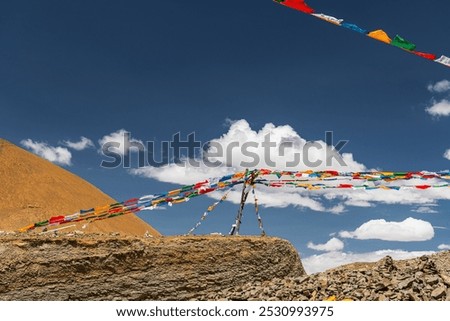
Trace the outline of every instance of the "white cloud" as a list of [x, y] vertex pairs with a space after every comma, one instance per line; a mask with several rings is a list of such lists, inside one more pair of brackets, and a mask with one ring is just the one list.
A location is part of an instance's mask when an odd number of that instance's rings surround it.
[[323, 244], [315, 244], [311, 242], [310, 241], [307, 245], [308, 248], [319, 251], [331, 252], [336, 251], [340, 251], [344, 249], [344, 244], [342, 241], [337, 238], [333, 237], [327, 243]]
[[438, 247], [439, 250], [450, 250], [450, 245], [448, 244], [440, 244]]
[[[358, 199], [356, 198], [348, 197], [345, 202], [345, 205], [359, 207], [371, 207], [373, 206], [369, 201], [365, 200]], [[326, 196], [327, 198], [327, 195]]]
[[89, 139], [83, 136], [82, 136], [78, 142], [64, 141], [64, 145], [75, 150], [80, 151], [92, 147], [94, 147], [94, 143]]
[[437, 213], [439, 212], [432, 207], [430, 206], [421, 206], [416, 209], [413, 210], [413, 212], [415, 212], [425, 214], [430, 214]]
[[437, 82], [438, 83], [428, 85], [427, 89], [431, 92], [442, 93], [447, 92], [445, 91], [450, 91], [450, 81], [446, 80], [444, 80]]
[[[311, 168], [307, 162], [321, 162], [322, 164], [314, 170], [330, 169], [348, 171], [359, 171], [366, 170], [365, 166], [355, 161], [352, 154], [347, 153], [340, 155], [323, 141], [306, 142], [291, 126], [276, 126], [270, 123], [258, 131], [253, 130], [245, 119], [230, 123], [229, 130], [219, 138], [212, 139], [206, 155], [209, 163], [219, 162], [221, 166], [211, 166], [200, 160], [200, 166], [192, 166], [186, 158], [181, 164], [170, 164], [160, 167], [148, 166], [130, 170], [130, 173], [166, 182], [180, 184], [191, 184], [212, 177], [218, 177], [247, 168], [273, 168], [289, 170], [306, 170]], [[290, 205], [304, 207], [319, 211], [329, 211], [335, 214], [345, 212], [345, 205], [339, 204], [331, 208], [326, 208], [319, 202], [308, 197], [308, 193], [299, 193], [295, 190], [277, 192], [272, 189], [265, 189], [260, 196], [261, 203], [274, 207], [285, 207]], [[295, 167], [291, 167], [287, 162], [293, 161], [300, 158]], [[338, 158], [341, 157], [345, 164], [339, 164]], [[248, 162], [253, 162], [250, 166], [246, 166]], [[327, 166], [327, 155], [330, 161]], [[233, 195], [228, 199], [233, 200]], [[252, 143], [251, 147], [248, 143]]]
[[[219, 162], [220, 166], [213, 167], [200, 160], [198, 166], [192, 166], [186, 158], [179, 164], [172, 163], [161, 167], [148, 166], [130, 170], [131, 174], [143, 176], [165, 182], [180, 184], [190, 184], [213, 177], [220, 177], [247, 168], [245, 162], [255, 161], [250, 168], [273, 168], [289, 170], [309, 170], [308, 162], [322, 162], [321, 166], [313, 169], [317, 170], [330, 169], [346, 171], [361, 171], [366, 170], [365, 166], [355, 161], [352, 154], [347, 153], [340, 155], [323, 141], [306, 142], [291, 126], [276, 126], [270, 123], [258, 131], [253, 130], [246, 120], [231, 122], [228, 131], [220, 137], [210, 141], [210, 146], [207, 152], [209, 163]], [[258, 189], [260, 204], [269, 207], [283, 207], [292, 206], [310, 209], [316, 211], [327, 211], [331, 213], [338, 214], [345, 211], [345, 204], [338, 204], [329, 208], [313, 198], [318, 193], [310, 194], [308, 190], [300, 192], [296, 189], [281, 189], [265, 188], [261, 186]], [[240, 192], [235, 191], [229, 195], [228, 200], [236, 203], [240, 202]], [[299, 155], [299, 163], [292, 168], [286, 163], [295, 159]], [[339, 155], [346, 165], [339, 164]], [[253, 143], [255, 147], [244, 145], [249, 142]], [[330, 159], [330, 163], [326, 165], [327, 155]], [[218, 150], [222, 150], [223, 154], [219, 155]], [[274, 146], [269, 147], [267, 141]], [[214, 193], [212, 197], [219, 198]], [[308, 151], [307, 156], [304, 151]]]
[[[332, 212], [335, 207], [328, 208], [318, 201], [311, 197], [309, 193], [302, 195], [293, 189], [289, 189], [285, 190], [281, 189], [273, 189], [263, 186], [257, 186], [256, 192], [258, 200], [258, 204], [268, 208], [285, 208], [289, 206], [293, 206], [299, 208], [306, 208], [313, 211], [326, 212]], [[227, 200], [235, 204], [239, 204], [241, 199], [241, 185], [238, 185], [237, 189], [231, 191], [228, 195]], [[207, 195], [216, 199], [220, 199], [223, 195], [223, 192], [218, 191]]]
[[[327, 190], [324, 195], [328, 200], [338, 200], [342, 201], [344, 205], [348, 206], [367, 207], [372, 206], [376, 203], [390, 204], [417, 205], [435, 206], [437, 200], [450, 200], [450, 195], [447, 188], [431, 188], [427, 190], [420, 190], [414, 187], [408, 188], [405, 187], [400, 190], [377, 189], [375, 190]], [[416, 182], [412, 180], [404, 182], [397, 181], [394, 185], [402, 186], [406, 185], [424, 185], [423, 181]], [[426, 183], [429, 184], [439, 184], [438, 181], [431, 180]]]
[[340, 214], [346, 212], [346, 209], [344, 205], [343, 204], [339, 204], [329, 209], [328, 211], [333, 214]]
[[445, 156], [443, 157], [449, 160], [450, 160], [450, 149], [446, 150], [446, 151], [443, 156]]
[[30, 150], [35, 154], [49, 161], [57, 164], [71, 166], [71, 161], [72, 155], [70, 151], [66, 148], [49, 146], [49, 145], [43, 142], [35, 142], [30, 139], [20, 141], [22, 145]]
[[[131, 173], [163, 181], [182, 184], [195, 182], [206, 178], [219, 176], [223, 174], [248, 168], [276, 168], [282, 170], [304, 170], [311, 169], [311, 163], [317, 163], [316, 170], [332, 169], [346, 171], [365, 171], [365, 166], [355, 161], [352, 154], [346, 153], [341, 155], [331, 146], [320, 140], [307, 143], [291, 126], [276, 126], [270, 123], [258, 131], [253, 130], [246, 120], [239, 120], [231, 123], [229, 130], [219, 138], [213, 139], [209, 142], [210, 146], [206, 154], [210, 163], [218, 162], [219, 166], [208, 166], [206, 162], [200, 161], [200, 166], [191, 166], [186, 159], [180, 164], [171, 164], [156, 168], [149, 166], [130, 171]], [[289, 162], [295, 163], [294, 167]]]
[[401, 250], [391, 250], [383, 250], [371, 252], [361, 253], [330, 252], [318, 255], [313, 255], [302, 259], [302, 263], [305, 269], [308, 274], [320, 272], [346, 264], [358, 262], [375, 262], [389, 255], [394, 259], [398, 260], [409, 259], [422, 256], [423, 255], [430, 255], [434, 253], [433, 251], [414, 251], [410, 252]]
[[213, 169], [205, 167], [195, 167], [186, 163], [182, 164], [176, 164], [173, 163], [159, 167], [148, 166], [130, 170], [131, 174], [155, 179], [162, 182], [181, 184], [191, 184], [213, 177], [220, 177], [235, 172], [236, 168], [220, 167]]
[[[365, 166], [355, 161], [352, 154], [345, 153], [340, 155], [334, 151], [332, 146], [328, 146], [324, 141], [320, 140], [308, 142], [297, 133], [292, 127], [287, 125], [281, 126], [276, 126], [271, 123], [266, 124], [258, 131], [253, 130], [246, 120], [239, 120], [232, 123], [227, 133], [218, 138], [211, 140], [211, 145], [216, 146], [221, 146], [224, 151], [231, 151], [228, 153], [224, 152], [224, 156], [212, 157], [211, 161], [217, 161], [239, 169], [243, 169], [249, 167], [243, 163], [251, 161], [255, 159], [260, 160], [251, 166], [255, 168], [276, 168], [282, 170], [304, 170], [313, 168], [316, 170], [328, 169], [352, 171], [358, 171], [365, 170]], [[249, 145], [246, 149], [250, 156], [245, 156], [242, 150], [246, 143], [253, 143], [254, 147]], [[330, 155], [341, 157], [345, 164], [341, 163], [335, 158], [329, 158]], [[242, 149], [231, 147], [237, 143], [243, 147]], [[211, 153], [215, 152], [217, 148], [211, 147], [209, 151]], [[267, 140], [270, 136], [271, 147], [267, 146]], [[294, 161], [295, 165], [288, 164], [290, 161]], [[296, 156], [300, 156], [297, 163]], [[312, 165], [308, 163], [317, 163], [317, 165]]]
[[131, 150], [137, 150], [134, 148], [132, 148], [132, 145], [139, 145], [144, 146], [142, 141], [130, 137], [131, 134], [124, 129], [121, 129], [117, 131], [104, 136], [98, 140], [101, 149], [105, 147], [108, 151], [116, 153], [122, 156], [126, 154]]
[[446, 99], [444, 99], [438, 102], [434, 101], [433, 100], [433, 104], [425, 109], [427, 113], [428, 113], [433, 116], [437, 117], [444, 116], [449, 116], [450, 114], [450, 102]]
[[345, 238], [351, 238], [363, 240], [372, 239], [378, 239], [388, 241], [400, 241], [404, 242], [415, 241], [424, 241], [432, 239], [434, 236], [434, 228], [429, 222], [409, 217], [401, 222], [390, 222], [383, 219], [371, 220], [363, 224], [354, 231], [341, 231], [338, 236]]

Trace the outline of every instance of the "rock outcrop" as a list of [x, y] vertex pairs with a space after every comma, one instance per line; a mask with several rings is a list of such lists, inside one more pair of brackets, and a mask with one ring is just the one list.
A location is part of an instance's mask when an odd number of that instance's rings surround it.
[[226, 296], [221, 290], [231, 288], [237, 291], [249, 282], [265, 282], [276, 278], [299, 277], [305, 274], [296, 250], [289, 242], [276, 238], [211, 236], [207, 237], [179, 237], [131, 238], [112, 236], [77, 235], [73, 233], [68, 236], [38, 237], [6, 236], [0, 237], [0, 300], [186, 300], [199, 299], [216, 294], [222, 299], [239, 299], [239, 297]]
[[134, 238], [121, 236], [116, 233], [105, 235], [83, 234], [77, 231], [62, 235], [0, 235], [0, 300], [263, 300], [347, 300], [390, 300], [439, 301], [450, 300], [450, 251], [442, 252], [409, 260], [395, 261], [387, 257], [375, 263], [356, 263], [312, 275], [306, 275], [296, 250], [289, 242], [273, 237], [235, 237], [211, 236]]

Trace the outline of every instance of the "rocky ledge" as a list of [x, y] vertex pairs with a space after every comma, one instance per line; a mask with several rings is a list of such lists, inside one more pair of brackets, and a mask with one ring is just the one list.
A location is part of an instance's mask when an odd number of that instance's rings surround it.
[[102, 235], [83, 235], [75, 232], [67, 235], [0, 235], [0, 300], [265, 300], [413, 300], [418, 301], [435, 300], [450, 301], [450, 251], [442, 252], [409, 260], [396, 261], [389, 256], [375, 263], [356, 263], [312, 275], [306, 275], [296, 250], [288, 241], [270, 237], [233, 237], [211, 236], [175, 237], [146, 237], [140, 238], [122, 237], [118, 234]]
[[134, 238], [111, 235], [82, 235], [74, 233], [68, 235], [36, 236], [0, 236], [0, 300], [193, 300], [209, 296], [227, 288], [238, 288], [249, 282], [265, 282], [276, 278], [297, 277], [305, 274], [295, 248], [287, 241], [270, 237], [233, 237], [213, 236]]

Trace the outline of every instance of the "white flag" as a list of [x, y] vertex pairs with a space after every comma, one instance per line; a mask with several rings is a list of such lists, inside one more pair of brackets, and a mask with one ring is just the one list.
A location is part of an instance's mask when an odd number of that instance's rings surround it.
[[441, 56], [441, 57], [435, 60], [435, 62], [437, 62], [447, 66], [450, 67], [450, 58], [444, 55]]
[[341, 25], [341, 23], [345, 20], [341, 19], [338, 19], [334, 17], [320, 13], [321, 14], [311, 14], [314, 16], [321, 19], [326, 21], [337, 25]]

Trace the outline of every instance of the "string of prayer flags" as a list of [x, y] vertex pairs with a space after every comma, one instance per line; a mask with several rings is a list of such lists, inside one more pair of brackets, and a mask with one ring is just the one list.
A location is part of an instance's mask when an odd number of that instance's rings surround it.
[[356, 24], [344, 22], [344, 19], [339, 19], [323, 13], [316, 13], [316, 10], [311, 7], [303, 0], [273, 0], [274, 2], [320, 19], [333, 24], [368, 36], [369, 37], [390, 45], [400, 48], [419, 57], [439, 63], [448, 67], [450, 67], [450, 58], [444, 55], [438, 56], [434, 54], [415, 51], [416, 45], [400, 36], [398, 34], [392, 39], [384, 30], [380, 29], [369, 31], [356, 25]]

